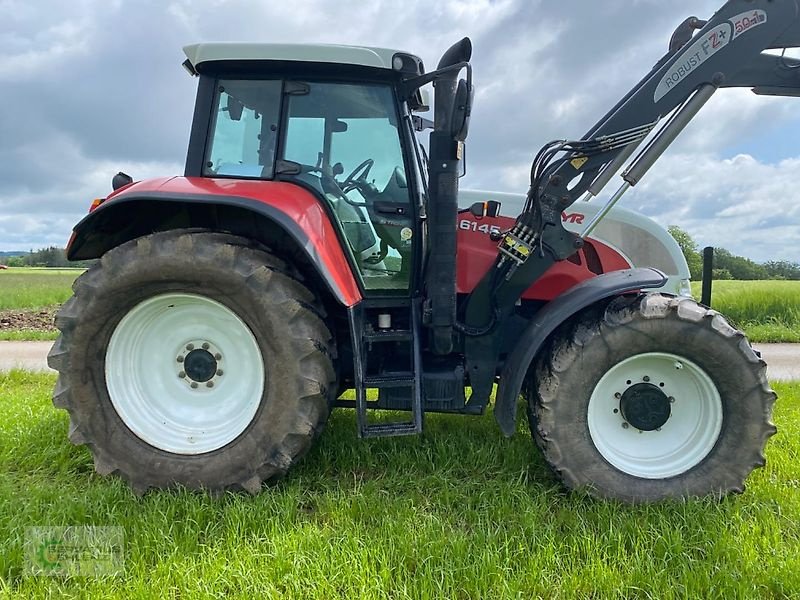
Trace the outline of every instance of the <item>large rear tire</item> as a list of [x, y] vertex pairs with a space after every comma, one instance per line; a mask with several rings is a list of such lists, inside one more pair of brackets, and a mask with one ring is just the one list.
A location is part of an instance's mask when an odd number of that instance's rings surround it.
[[74, 283], [74, 295], [62, 308], [55, 319], [61, 335], [48, 356], [49, 365], [60, 373], [53, 402], [70, 413], [70, 441], [90, 447], [98, 474], [120, 473], [137, 492], [177, 485], [198, 489], [243, 488], [256, 494], [264, 481], [283, 475], [308, 449], [329, 415], [329, 396], [335, 388], [332, 338], [314, 294], [293, 275], [285, 263], [245, 239], [220, 233], [175, 231], [143, 236], [110, 251]]
[[535, 393], [529, 396], [529, 414], [533, 436], [553, 470], [569, 489], [585, 489], [595, 496], [640, 502], [741, 492], [750, 471], [765, 464], [763, 452], [767, 440], [776, 430], [770, 419], [776, 395], [768, 386], [765, 364], [753, 350], [742, 332], [732, 328], [722, 316], [688, 299], [652, 294], [616, 299], [607, 306], [592, 309], [560, 329], [535, 368]]

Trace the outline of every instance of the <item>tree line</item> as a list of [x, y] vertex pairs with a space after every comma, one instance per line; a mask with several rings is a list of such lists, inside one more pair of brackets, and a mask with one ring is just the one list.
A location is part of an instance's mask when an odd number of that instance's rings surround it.
[[[763, 263], [757, 263], [749, 259], [735, 255], [723, 248], [715, 248], [712, 277], [716, 280], [800, 280], [800, 264], [788, 261], [770, 261]], [[701, 249], [688, 233], [676, 226], [670, 226], [668, 230], [680, 247], [687, 261], [691, 274], [692, 279], [698, 281], [702, 279], [703, 258]]]
[[88, 267], [95, 261], [68, 261], [65, 249], [53, 246], [50, 247], [37, 250], [30, 250], [30, 253], [15, 256], [11, 256], [4, 258], [0, 258], [0, 262], [10, 267]]

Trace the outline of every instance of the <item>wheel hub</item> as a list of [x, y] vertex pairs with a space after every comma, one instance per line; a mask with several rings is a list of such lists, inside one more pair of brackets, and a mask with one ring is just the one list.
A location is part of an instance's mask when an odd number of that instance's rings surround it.
[[224, 371], [222, 367], [223, 355], [220, 349], [208, 340], [196, 339], [182, 345], [176, 356], [176, 369], [178, 378], [183, 380], [192, 390], [201, 390], [205, 388], [212, 388], [219, 383]]
[[206, 349], [194, 349], [187, 354], [184, 360], [184, 370], [189, 378], [199, 383], [204, 383], [210, 380], [215, 376], [217, 369], [217, 362], [213, 355]]
[[668, 396], [655, 385], [648, 383], [638, 383], [627, 389], [622, 395], [620, 402], [620, 410], [625, 421], [640, 431], [655, 431], [660, 429], [669, 419], [671, 415], [671, 403]]

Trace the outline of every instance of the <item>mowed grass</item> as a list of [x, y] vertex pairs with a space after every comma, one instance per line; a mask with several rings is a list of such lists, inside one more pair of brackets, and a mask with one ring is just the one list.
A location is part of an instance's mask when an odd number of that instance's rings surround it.
[[9, 309], [28, 309], [55, 306], [64, 302], [72, 295], [71, 286], [76, 277], [82, 273], [83, 269], [57, 269], [13, 268], [6, 270], [0, 270], [0, 310]]
[[[67, 442], [67, 416], [49, 403], [54, 376], [16, 372], [0, 377], [0, 595], [23, 596], [130, 598], [460, 598], [786, 598], [800, 593], [800, 383], [776, 385], [780, 397], [774, 417], [781, 431], [768, 445], [768, 466], [752, 474], [745, 494], [720, 501], [700, 500], [635, 507], [568, 494], [555, 482], [532, 443], [524, 424], [510, 441], [501, 436], [491, 417], [430, 416], [423, 437], [358, 441], [352, 411], [336, 411], [320, 441], [288, 478], [255, 497], [231, 492], [218, 497], [183, 491], [160, 491], [136, 498], [119, 479], [96, 476], [88, 450]], [[25, 526], [86, 525], [123, 526], [126, 537], [125, 574], [105, 579], [28, 577], [24, 571], [23, 539]]]
[[[715, 281], [712, 290], [712, 307], [722, 313], [732, 323], [746, 332], [751, 341], [760, 342], [800, 342], [800, 281]], [[701, 284], [693, 283], [693, 292], [696, 298], [700, 298]]]

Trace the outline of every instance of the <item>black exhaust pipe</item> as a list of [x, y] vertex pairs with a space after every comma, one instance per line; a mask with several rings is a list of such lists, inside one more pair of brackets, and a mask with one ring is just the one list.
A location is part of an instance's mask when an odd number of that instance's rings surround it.
[[[459, 73], [455, 69], [450, 73], [446, 73], [435, 80], [435, 127], [430, 136], [428, 230], [430, 245], [426, 283], [427, 294], [426, 319], [432, 330], [432, 352], [441, 355], [450, 354], [453, 349], [453, 330], [456, 319], [456, 249], [458, 198], [458, 184], [460, 169], [459, 143], [453, 137], [453, 120]], [[473, 47], [469, 38], [464, 38], [445, 52], [438, 65], [439, 69], [469, 61]]]

